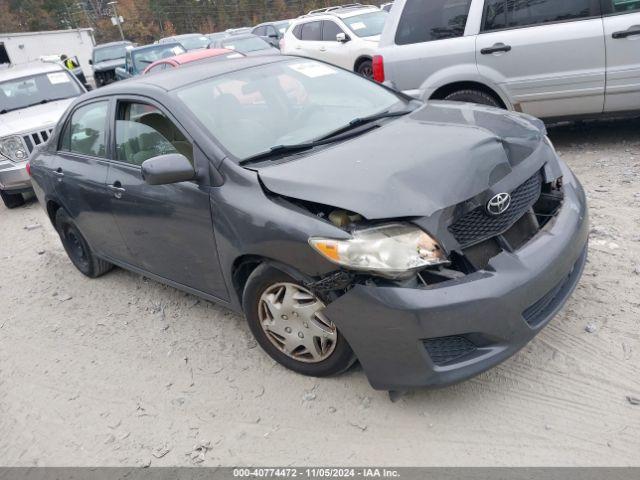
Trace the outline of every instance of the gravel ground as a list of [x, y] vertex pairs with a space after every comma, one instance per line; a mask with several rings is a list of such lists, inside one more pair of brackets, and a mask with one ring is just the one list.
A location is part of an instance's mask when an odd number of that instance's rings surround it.
[[386, 393], [372, 390], [358, 367], [337, 379], [319, 380], [298, 376], [278, 366], [257, 347], [243, 319], [219, 307], [119, 269], [98, 280], [86, 280], [72, 267], [43, 211], [35, 202], [14, 211], [0, 209], [0, 464], [16, 466], [168, 465], [416, 465], [611, 466], [640, 465], [640, 166], [640, 119], [558, 127], [550, 131], [557, 148], [583, 182], [589, 194], [593, 229], [589, 262], [582, 282], [562, 313], [523, 351], [499, 367], [459, 386], [436, 391], [416, 390], [392, 404]]

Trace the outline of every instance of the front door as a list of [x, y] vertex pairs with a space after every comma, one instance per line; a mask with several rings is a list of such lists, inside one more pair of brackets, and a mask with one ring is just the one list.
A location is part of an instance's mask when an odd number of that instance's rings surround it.
[[56, 189], [66, 211], [74, 220], [91, 247], [98, 255], [117, 256], [124, 248], [122, 239], [111, 214], [109, 194], [106, 189], [106, 183], [109, 165], [107, 158], [109, 106], [109, 102], [105, 100], [81, 105], [72, 113], [62, 132], [56, 155], [52, 165], [51, 174], [54, 178]]
[[607, 84], [605, 104], [605, 112], [611, 112], [640, 109], [640, 0], [603, 0], [604, 20], [604, 27], [607, 56]]
[[175, 123], [156, 106], [144, 103], [123, 100], [118, 102], [115, 111], [115, 149], [107, 180], [107, 187], [111, 192], [111, 210], [128, 249], [127, 263], [165, 279], [224, 300], [229, 299], [219, 265], [211, 215], [209, 187], [192, 181], [168, 185], [147, 185], [141, 177], [141, 165], [145, 160], [164, 154], [179, 153], [198, 164], [208, 162], [205, 157], [197, 151]]
[[515, 109], [540, 117], [555, 117], [569, 115], [594, 114], [603, 112], [605, 83], [605, 50], [602, 20], [599, 0], [539, 0], [535, 2], [516, 2], [504, 0], [486, 0], [481, 30], [476, 42], [476, 56], [480, 75], [494, 79], [507, 94]]

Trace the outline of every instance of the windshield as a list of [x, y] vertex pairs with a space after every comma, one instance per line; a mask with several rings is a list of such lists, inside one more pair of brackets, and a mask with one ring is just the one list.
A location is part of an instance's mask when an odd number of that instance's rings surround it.
[[93, 53], [93, 62], [98, 63], [111, 60], [122, 59], [126, 56], [126, 45], [117, 45], [119, 46], [105, 47], [96, 49]]
[[352, 17], [342, 19], [356, 36], [360, 37], [366, 37], [379, 35], [382, 33], [388, 14], [386, 11], [381, 10], [373, 12], [354, 16]]
[[57, 100], [78, 96], [83, 92], [79, 86], [66, 71], [57, 71], [44, 74], [33, 75], [7, 81], [0, 83], [0, 112], [3, 113]]
[[182, 37], [175, 39], [187, 50], [204, 49], [210, 44], [211, 40], [207, 37], [203, 35], [198, 36]]
[[223, 48], [234, 50], [244, 53], [255, 51], [270, 49], [272, 47], [266, 42], [259, 37], [237, 38], [235, 39], [232, 37], [221, 42]]
[[177, 96], [207, 130], [229, 152], [240, 161], [268, 151], [273, 147], [300, 144], [322, 138], [348, 125], [354, 120], [394, 109], [406, 108], [405, 100], [386, 89], [361, 77], [326, 64], [304, 59], [292, 59], [264, 65], [224, 74], [184, 88], [177, 92]]
[[136, 71], [142, 71], [151, 64], [158, 60], [169, 58], [186, 52], [182, 46], [173, 44], [171, 45], [159, 45], [153, 48], [149, 48], [136, 52], [132, 52], [132, 60]]

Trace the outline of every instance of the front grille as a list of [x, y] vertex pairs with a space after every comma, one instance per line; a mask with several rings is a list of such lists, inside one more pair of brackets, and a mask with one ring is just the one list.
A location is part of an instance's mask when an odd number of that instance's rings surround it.
[[22, 136], [28, 151], [30, 155], [37, 146], [47, 142], [51, 135], [53, 128], [49, 128], [28, 134]]
[[468, 356], [475, 352], [477, 348], [476, 345], [466, 338], [461, 336], [450, 336], [423, 340], [423, 342], [428, 353], [431, 359], [435, 365], [442, 366], [449, 364]]
[[485, 211], [484, 207], [478, 207], [455, 221], [448, 229], [463, 249], [482, 242], [505, 232], [517, 221], [536, 203], [540, 196], [542, 185], [542, 175], [538, 172], [511, 193], [511, 204], [508, 210], [500, 216], [489, 216]]

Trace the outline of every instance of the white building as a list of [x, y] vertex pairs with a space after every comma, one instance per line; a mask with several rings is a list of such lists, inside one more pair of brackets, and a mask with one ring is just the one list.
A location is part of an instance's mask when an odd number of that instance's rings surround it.
[[0, 64], [18, 64], [36, 60], [43, 56], [67, 54], [70, 58], [76, 55], [88, 80], [92, 75], [92, 70], [89, 64], [95, 42], [92, 28], [80, 28], [64, 30], [35, 32], [13, 33], [0, 33]]

